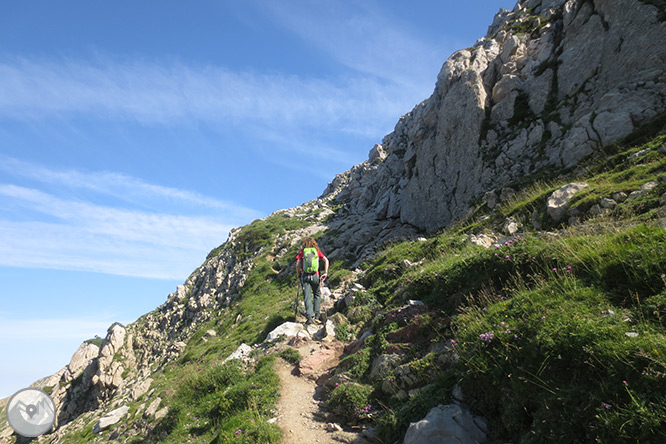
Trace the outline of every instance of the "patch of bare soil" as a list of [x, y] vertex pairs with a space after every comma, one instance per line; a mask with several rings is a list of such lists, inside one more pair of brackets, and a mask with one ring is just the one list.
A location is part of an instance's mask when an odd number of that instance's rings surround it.
[[[283, 444], [301, 444], [305, 443], [330, 444], [344, 443], [355, 444], [370, 444], [359, 431], [346, 430], [340, 425], [330, 420], [330, 416], [326, 410], [323, 387], [318, 386], [315, 378], [319, 375], [315, 373], [306, 376], [301, 376], [298, 367], [279, 359], [276, 364], [276, 370], [280, 377], [281, 383], [281, 397], [277, 405], [278, 415], [278, 424], [284, 435]], [[327, 347], [319, 342], [307, 342], [296, 347], [304, 358], [311, 356]], [[335, 356], [327, 359], [317, 371], [322, 373], [337, 365], [339, 361], [339, 353]]]

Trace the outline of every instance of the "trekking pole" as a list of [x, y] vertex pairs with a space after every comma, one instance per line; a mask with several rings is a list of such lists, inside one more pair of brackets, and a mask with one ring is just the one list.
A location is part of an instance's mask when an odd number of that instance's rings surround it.
[[298, 313], [298, 306], [299, 298], [301, 283], [300, 277], [297, 277], [296, 295], [295, 300], [295, 304], [294, 308], [295, 318], [297, 317]]

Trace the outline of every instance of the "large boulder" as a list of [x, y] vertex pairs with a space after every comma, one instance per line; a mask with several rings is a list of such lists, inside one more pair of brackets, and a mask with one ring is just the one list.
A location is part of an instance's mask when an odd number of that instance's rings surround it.
[[456, 404], [438, 406], [432, 409], [425, 418], [420, 421], [410, 424], [404, 439], [404, 444], [478, 444], [486, 441], [486, 424], [484, 419], [473, 416], [469, 410]]
[[329, 341], [335, 339], [335, 326], [329, 319], [325, 325], [315, 325], [317, 324], [305, 325], [294, 322], [286, 322], [279, 326], [269, 333], [266, 339], [266, 342], [277, 342], [283, 339], [288, 340], [292, 338], [298, 338], [307, 340], [318, 339], [320, 340], [325, 339]]
[[303, 359], [299, 362], [298, 369], [300, 375], [305, 376], [312, 377], [319, 373], [328, 369], [332, 365], [337, 363], [339, 358], [343, 351], [343, 346], [339, 343], [335, 345], [322, 345], [319, 349], [314, 351], [308, 356]]
[[547, 212], [552, 219], [556, 222], [560, 221], [568, 209], [570, 202], [574, 195], [588, 186], [588, 184], [582, 183], [570, 183], [557, 190], [551, 194], [547, 201]]
[[129, 406], [123, 406], [108, 413], [103, 417], [99, 421], [93, 428], [93, 432], [96, 434], [107, 429], [113, 425], [119, 422], [129, 411]]
[[100, 350], [98, 346], [92, 343], [84, 342], [75, 352], [66, 368], [65, 372], [67, 381], [74, 379], [84, 371], [90, 364], [92, 360], [98, 357]]

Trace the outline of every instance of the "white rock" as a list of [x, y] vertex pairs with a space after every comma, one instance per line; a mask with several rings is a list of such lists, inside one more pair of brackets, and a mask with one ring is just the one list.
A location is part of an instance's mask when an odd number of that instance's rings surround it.
[[155, 419], [158, 420], [163, 418], [167, 415], [169, 411], [169, 407], [167, 406], [164, 407], [156, 412], [155, 415]]
[[641, 187], [641, 191], [646, 192], [652, 191], [654, 189], [658, 186], [658, 182], [656, 181], [651, 181], [646, 183]]
[[93, 428], [93, 433], [97, 434], [113, 425], [117, 423], [127, 414], [129, 410], [129, 406], [124, 406], [106, 414], [105, 416], [101, 418], [97, 424]]
[[625, 201], [627, 198], [628, 197], [626, 193], [622, 192], [616, 192], [611, 195], [613, 200], [620, 203]]
[[516, 233], [519, 229], [518, 222], [513, 218], [509, 218], [505, 220], [505, 221], [502, 228], [503, 232], [508, 235], [512, 235]]
[[547, 211], [550, 217], [556, 222], [560, 221], [565, 213], [573, 196], [578, 192], [589, 186], [584, 183], [571, 183], [553, 192], [547, 201]]
[[402, 361], [402, 357], [396, 354], [383, 354], [376, 357], [373, 361], [371, 367], [371, 372], [369, 378], [372, 380], [382, 379], [389, 375], [391, 371], [399, 365]]
[[486, 425], [485, 420], [473, 416], [468, 409], [464, 408], [459, 405], [453, 404], [449, 405], [441, 405], [431, 409], [424, 419], [415, 423], [411, 423], [404, 438], [404, 444], [478, 444], [486, 441]]
[[135, 400], [137, 399], [148, 391], [150, 387], [153, 382], [153, 378], [147, 378], [147, 379], [140, 381], [133, 385], [132, 390], [132, 399]]
[[286, 322], [275, 329], [269, 333], [266, 339], [266, 342], [275, 342], [279, 340], [284, 337], [288, 339], [294, 337], [309, 337], [309, 334], [302, 324], [293, 322]]
[[237, 349], [224, 360], [224, 362], [235, 359], [245, 360], [249, 358], [249, 356], [253, 349], [252, 347], [244, 343], [242, 343]]
[[600, 202], [600, 206], [603, 208], [608, 209], [612, 209], [616, 207], [617, 203], [615, 200], [607, 198], [602, 198]]
[[339, 424], [335, 423], [328, 423], [327, 426], [327, 430], [330, 432], [339, 432], [343, 431], [343, 429]]
[[162, 400], [159, 396], [157, 398], [153, 400], [145, 411], [144, 413], [144, 417], [149, 418], [147, 417], [153, 416], [155, 415], [159, 408], [161, 404]]
[[494, 245], [497, 240], [498, 239], [494, 236], [483, 233], [476, 235], [470, 233], [469, 240], [470, 242], [475, 245], [481, 246], [485, 248], [490, 248]]
[[90, 343], [83, 343], [75, 352], [66, 368], [66, 378], [69, 380], [76, 378], [79, 374], [87, 368], [91, 361], [99, 355], [100, 351], [99, 347]]

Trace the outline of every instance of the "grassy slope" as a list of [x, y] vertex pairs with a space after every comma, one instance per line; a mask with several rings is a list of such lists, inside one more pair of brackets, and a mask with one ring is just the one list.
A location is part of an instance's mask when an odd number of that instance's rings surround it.
[[[481, 205], [475, 214], [452, 229], [419, 242], [406, 242], [389, 246], [372, 261], [365, 264], [363, 282], [368, 290], [346, 314], [349, 323], [339, 328], [350, 340], [363, 329], [373, 327], [375, 334], [359, 353], [348, 358], [339, 368], [350, 380], [333, 390], [330, 407], [352, 420], [375, 422], [380, 442], [390, 443], [435, 405], [450, 402], [454, 386], [459, 385], [473, 411], [488, 418], [493, 442], [662, 442], [666, 428], [666, 339], [663, 334], [666, 323], [666, 233], [653, 222], [661, 216], [658, 199], [666, 190], [666, 181], [646, 195], [622, 204], [610, 213], [573, 228], [554, 227], [545, 214], [545, 199], [552, 191], [571, 181], [585, 181], [591, 185], [572, 203], [586, 209], [615, 191], [629, 192], [666, 172], [666, 156], [655, 149], [666, 142], [661, 120], [655, 126], [587, 163], [583, 177], [568, 176], [548, 183], [521, 184], [526, 191], [493, 213]], [[241, 343], [260, 343], [269, 330], [292, 316], [295, 278], [274, 272], [286, 268], [295, 250], [273, 263], [270, 245], [278, 234], [304, 226], [306, 222], [278, 215], [243, 228], [240, 245], [242, 255], [269, 246], [257, 261], [239, 300], [193, 335], [181, 359], [153, 375], [155, 392], [171, 410], [141, 442], [278, 442], [280, 431], [268, 422], [280, 390], [269, 352], [257, 352], [258, 364], [248, 367], [220, 363]], [[380, 386], [393, 375], [375, 381], [367, 379], [372, 359], [386, 350], [391, 332], [403, 326], [383, 321], [385, 315], [408, 299], [422, 299], [430, 310], [406, 321], [417, 325], [426, 340], [408, 349], [405, 361], [429, 388], [402, 400], [385, 394]], [[524, 233], [496, 249], [486, 249], [467, 243], [468, 234], [493, 230], [509, 215], [523, 221]], [[427, 353], [429, 343], [452, 344], [460, 358], [456, 366], [441, 365], [433, 353]], [[129, 416], [97, 439], [144, 421], [138, 406], [150, 400], [146, 395], [132, 404]], [[62, 442], [89, 442], [95, 439], [90, 430], [94, 421], [84, 431], [66, 437]], [[560, 230], [557, 236], [540, 234], [529, 225], [536, 209], [544, 229]], [[331, 269], [331, 275], [349, 275], [340, 261]], [[212, 329], [219, 334], [203, 342], [204, 331]], [[405, 258], [417, 264], [406, 269], [401, 265]], [[646, 149], [651, 151], [628, 161], [631, 155]]]
[[[405, 431], [409, 422], [420, 419], [432, 406], [449, 401], [454, 386], [459, 384], [471, 409], [489, 419], [492, 441], [532, 443], [557, 442], [664, 442], [666, 431], [666, 231], [654, 222], [666, 215], [658, 200], [666, 191], [666, 155], [657, 151], [666, 141], [663, 117], [643, 134], [637, 134], [601, 157], [588, 163], [583, 177], [568, 176], [548, 184], [536, 184], [492, 215], [480, 208], [475, 216], [449, 231], [422, 242], [395, 244], [367, 266], [366, 283], [370, 294], [381, 304], [398, 305], [405, 297], [424, 300], [430, 307], [429, 318], [418, 320], [423, 334], [431, 342], [452, 344], [461, 359], [456, 366], [446, 368], [427, 362], [428, 355], [414, 353], [412, 364], [432, 366], [423, 383], [434, 384], [424, 393], [416, 393], [406, 402], [388, 396], [381, 391], [382, 381], [367, 380], [369, 364], [387, 345], [387, 341], [373, 341], [365, 346], [366, 359], [356, 359], [347, 370], [375, 388], [375, 398], [367, 401], [383, 407], [376, 412], [380, 438], [385, 442]], [[469, 232], [489, 231], [509, 216], [529, 222], [535, 209], [541, 213], [539, 221], [548, 223], [544, 200], [554, 190], [571, 181], [585, 181], [591, 185], [571, 203], [584, 210], [617, 191], [632, 192], [652, 180], [659, 182], [657, 188], [577, 227], [546, 227], [560, 232], [555, 236], [531, 232], [527, 222], [524, 233], [505, 242], [500, 248], [486, 249], [464, 242]], [[404, 271], [399, 265], [404, 258], [421, 264]], [[398, 327], [388, 325], [378, 331], [385, 334]]]

